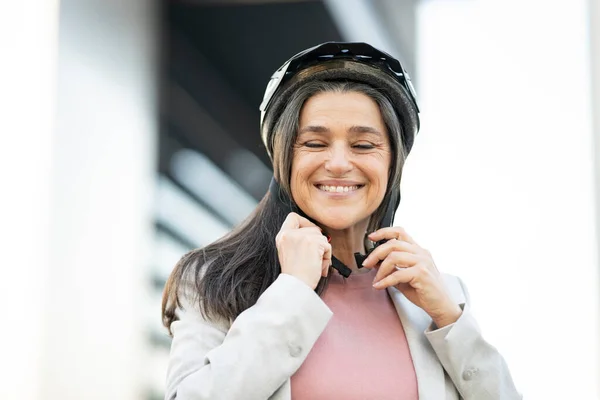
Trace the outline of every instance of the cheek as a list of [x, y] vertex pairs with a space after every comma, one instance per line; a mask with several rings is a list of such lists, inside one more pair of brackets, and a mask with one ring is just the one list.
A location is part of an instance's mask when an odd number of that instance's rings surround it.
[[376, 193], [373, 194], [379, 199], [383, 199], [384, 196], [387, 188], [388, 182], [388, 177], [387, 170], [381, 170], [383, 171], [379, 171], [379, 173], [377, 176], [377, 182]]
[[323, 162], [320, 154], [316, 153], [304, 152], [299, 150], [295, 152], [292, 161], [292, 172], [297, 174], [299, 176], [309, 176], [314, 170], [318, 169], [319, 165]]
[[290, 185], [293, 199], [297, 199], [298, 194], [301, 189], [301, 183], [304, 179], [301, 172], [303, 170], [300, 168], [296, 168], [292, 167], [290, 178]]
[[293, 157], [291, 170], [290, 181], [291, 188], [292, 194], [295, 200], [297, 200], [297, 196], [301, 194], [304, 189], [305, 191], [305, 184], [308, 180], [310, 174], [311, 168], [311, 163], [310, 156], [306, 154], [299, 153], [295, 153]]
[[384, 154], [370, 160], [369, 167], [370, 174], [372, 181], [376, 183], [377, 185], [378, 192], [385, 192], [388, 183], [391, 165], [390, 158], [388, 154]]
[[296, 182], [298, 179], [299, 174], [300, 174], [303, 169], [302, 162], [302, 157], [299, 156], [295, 154], [294, 155], [292, 159], [291, 169], [291, 173], [290, 178], [292, 183]]

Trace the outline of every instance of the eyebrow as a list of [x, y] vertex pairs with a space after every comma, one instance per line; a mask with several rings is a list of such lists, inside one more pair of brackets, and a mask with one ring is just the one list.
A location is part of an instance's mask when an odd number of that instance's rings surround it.
[[[368, 126], [352, 125], [348, 130], [349, 133], [372, 133], [378, 135], [382, 135], [380, 131], [372, 127]], [[316, 125], [309, 125], [299, 130], [298, 135], [302, 135], [304, 133], [310, 132], [317, 133], [331, 133], [330, 129], [324, 126]]]

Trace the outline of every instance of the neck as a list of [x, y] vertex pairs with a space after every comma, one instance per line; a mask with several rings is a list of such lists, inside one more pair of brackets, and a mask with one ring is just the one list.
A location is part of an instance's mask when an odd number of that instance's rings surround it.
[[333, 255], [345, 265], [352, 270], [353, 274], [358, 274], [369, 271], [365, 269], [359, 269], [354, 257], [354, 253], [357, 252], [364, 254], [366, 252], [364, 240], [366, 229], [368, 224], [368, 220], [359, 222], [359, 223], [349, 228], [341, 230], [336, 230], [329, 228], [324, 229], [327, 234], [331, 237], [331, 243], [333, 251]]

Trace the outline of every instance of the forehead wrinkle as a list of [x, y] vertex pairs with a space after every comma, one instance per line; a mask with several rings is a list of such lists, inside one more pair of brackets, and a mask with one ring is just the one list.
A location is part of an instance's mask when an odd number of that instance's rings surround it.
[[298, 135], [301, 135], [305, 133], [331, 133], [330, 129], [324, 126], [320, 125], [309, 125], [305, 127], [304, 127], [299, 130]]
[[375, 134], [381, 136], [383, 136], [381, 132], [377, 129], [370, 126], [354, 125], [355, 126], [351, 126], [348, 130], [349, 133], [359, 134], [366, 133], [370, 133]]
[[[347, 129], [348, 133], [357, 135], [367, 133], [374, 134], [379, 136], [383, 136], [382, 132], [377, 129], [370, 126], [358, 125], [354, 125]], [[331, 133], [331, 130], [325, 126], [319, 125], [310, 125], [300, 129], [297, 136], [299, 136], [305, 133]]]

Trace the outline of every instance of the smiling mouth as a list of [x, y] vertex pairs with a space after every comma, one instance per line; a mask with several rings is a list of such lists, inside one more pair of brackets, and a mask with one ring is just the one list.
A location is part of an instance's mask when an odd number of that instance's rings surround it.
[[364, 185], [342, 186], [317, 185], [315, 185], [319, 190], [331, 193], [346, 193], [353, 192], [363, 187]]

